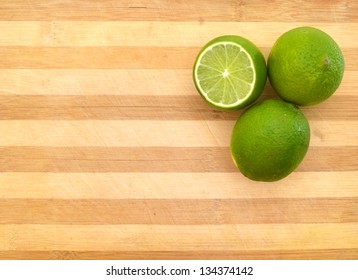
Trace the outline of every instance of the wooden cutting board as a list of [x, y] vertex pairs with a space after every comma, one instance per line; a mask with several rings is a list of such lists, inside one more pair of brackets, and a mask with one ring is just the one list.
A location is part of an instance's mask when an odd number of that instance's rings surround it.
[[[358, 259], [358, 85], [358, 1], [168, 1], [22, 0], [1, 0], [0, 8], [0, 259]], [[311, 124], [311, 144], [308, 154], [297, 170], [284, 180], [274, 183], [259, 183], [248, 180], [235, 169], [228, 150], [231, 130], [240, 113], [224, 113], [213, 110], [197, 94], [192, 81], [192, 66], [197, 53], [206, 42], [219, 35], [236, 34], [252, 40], [263, 52], [266, 58], [275, 40], [285, 31], [301, 25], [310, 25], [328, 32], [342, 48], [346, 64], [344, 79], [338, 91], [326, 103], [302, 109]], [[268, 83], [261, 100], [277, 96]]]

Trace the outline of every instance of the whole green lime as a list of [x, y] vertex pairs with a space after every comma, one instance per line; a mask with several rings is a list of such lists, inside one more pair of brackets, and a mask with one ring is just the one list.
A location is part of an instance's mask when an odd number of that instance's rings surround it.
[[337, 43], [326, 33], [318, 29], [311, 27], [300, 27], [291, 30], [281, 35], [275, 43], [268, 57], [268, 75], [271, 84], [281, 98], [289, 102], [304, 106], [317, 104], [329, 98], [336, 90], [342, 81], [344, 69], [344, 59], [341, 51]]
[[310, 135], [310, 130], [308, 121], [298, 107], [290, 103], [280, 100], [268, 99], [250, 107], [240, 116], [235, 125], [232, 133], [230, 149], [233, 160], [236, 165], [243, 175], [255, 181], [277, 181], [287, 176], [296, 169], [303, 159], [309, 147]]

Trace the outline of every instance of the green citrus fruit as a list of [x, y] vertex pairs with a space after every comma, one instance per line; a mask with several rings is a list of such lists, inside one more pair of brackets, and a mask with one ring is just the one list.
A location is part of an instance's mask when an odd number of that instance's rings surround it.
[[300, 27], [288, 31], [278, 38], [273, 47], [269, 55], [268, 62], [268, 74], [270, 82], [280, 97], [287, 101], [303, 106], [317, 104], [329, 98], [336, 90], [340, 84], [343, 77], [344, 67], [344, 59], [341, 51], [338, 45], [329, 35], [318, 29], [311, 27]]
[[193, 77], [196, 88], [201, 95], [206, 101], [217, 109], [226, 110], [238, 110], [250, 104], [260, 96], [266, 83], [267, 73], [265, 60], [259, 49], [251, 42], [243, 37], [231, 35], [227, 35], [213, 39], [205, 45], [199, 53], [196, 59], [193, 70]]
[[281, 100], [269, 99], [254, 105], [249, 108], [240, 116], [235, 125], [232, 133], [230, 149], [233, 160], [236, 165], [243, 175], [255, 181], [276, 181], [285, 177], [295, 170], [303, 159], [308, 149], [310, 138], [310, 128], [307, 120], [301, 111], [294, 105]]

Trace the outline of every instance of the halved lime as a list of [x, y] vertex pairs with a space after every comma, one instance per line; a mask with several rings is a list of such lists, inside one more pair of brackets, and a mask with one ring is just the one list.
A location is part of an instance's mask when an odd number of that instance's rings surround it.
[[254, 102], [261, 94], [265, 85], [267, 76], [265, 60], [260, 50], [250, 41], [242, 37], [233, 35], [225, 35], [214, 39], [205, 45], [199, 53], [194, 65], [193, 74], [194, 83], [201, 96], [210, 104], [218, 109], [225, 110], [238, 110]]

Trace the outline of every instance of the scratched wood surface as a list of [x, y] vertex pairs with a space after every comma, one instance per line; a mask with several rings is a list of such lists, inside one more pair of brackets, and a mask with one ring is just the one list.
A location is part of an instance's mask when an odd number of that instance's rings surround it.
[[[0, 0], [0, 259], [358, 259], [358, 6], [357, 1], [202, 1], [196, 0], [182, 1], [46, 0]], [[248, 180], [236, 170], [231, 160], [228, 146], [232, 127], [241, 112], [224, 113], [213, 110], [200, 99], [193, 85], [191, 70], [197, 52], [209, 40], [222, 34], [237, 34], [248, 38], [261, 48], [266, 58], [277, 36], [290, 29], [301, 25], [312, 25], [329, 33], [342, 48], [346, 64], [344, 79], [338, 91], [326, 103], [302, 109], [311, 124], [311, 144], [308, 154], [297, 170], [284, 180], [274, 183], [259, 183]], [[277, 96], [268, 83], [261, 99]]]

